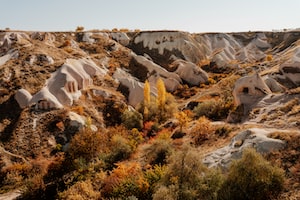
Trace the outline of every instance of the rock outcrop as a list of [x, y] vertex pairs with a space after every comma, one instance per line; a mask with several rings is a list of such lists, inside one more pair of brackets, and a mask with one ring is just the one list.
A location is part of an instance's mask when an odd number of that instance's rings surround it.
[[[135, 107], [136, 106], [143, 101], [144, 97], [144, 83], [143, 83], [139, 81], [127, 72], [119, 68], [118, 68], [112, 77], [119, 81], [122, 89], [121, 90], [122, 93], [126, 95], [126, 93], [128, 93], [127, 96], [128, 104]], [[156, 89], [151, 83], [150, 88], [151, 94], [155, 96], [157, 95], [156, 90]]]
[[194, 63], [179, 59], [172, 63], [172, 66], [176, 68], [175, 73], [178, 74], [181, 79], [185, 82], [192, 86], [198, 86], [202, 83], [206, 83], [208, 80], [208, 74], [198, 66], [195, 64]]
[[74, 60], [76, 59], [68, 59], [64, 65], [51, 75], [51, 77], [46, 82], [45, 87], [38, 92], [30, 98], [30, 94], [25, 89], [21, 89], [16, 93], [15, 97], [21, 108], [35, 104], [37, 109], [48, 109], [61, 108], [64, 106], [71, 106], [74, 100], [77, 100], [81, 95], [81, 90], [87, 89], [92, 83], [92, 77], [98, 74], [104, 76], [107, 71], [105, 68], [101, 68], [96, 65], [93, 61], [86, 59]]
[[268, 94], [272, 93], [271, 91], [259, 74], [255, 73], [257, 74], [255, 74], [251, 76], [246, 76], [241, 78], [236, 81], [233, 92], [234, 99], [237, 106], [242, 105], [249, 107], [254, 104], [261, 98]]
[[290, 59], [281, 65], [279, 69], [283, 76], [291, 82], [292, 82], [294, 87], [296, 87], [300, 86], [300, 49], [299, 47], [294, 50], [293, 55]]
[[149, 31], [144, 31], [146, 32], [141, 32], [134, 37], [130, 46], [131, 49], [136, 53], [140, 55], [146, 54], [153, 58], [154, 62], [164, 67], [166, 67], [176, 59], [183, 59], [194, 63], [198, 63], [204, 56], [200, 50], [200, 44], [195, 40], [191, 34], [185, 32], [175, 31], [155, 31], [153, 32]]
[[252, 148], [256, 149], [260, 153], [267, 153], [276, 150], [283, 149], [285, 146], [285, 142], [281, 140], [267, 137], [273, 132], [278, 130], [265, 129], [253, 128], [251, 129], [245, 130], [239, 133], [231, 140], [230, 144], [207, 155], [205, 157], [203, 161], [208, 167], [217, 167], [217, 166], [228, 169], [232, 160], [241, 158], [244, 149], [248, 148]]

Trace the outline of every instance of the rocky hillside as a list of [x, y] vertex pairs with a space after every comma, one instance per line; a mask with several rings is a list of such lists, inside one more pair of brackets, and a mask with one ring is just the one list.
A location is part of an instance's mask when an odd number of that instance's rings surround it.
[[[172, 157], [170, 152], [179, 152], [188, 144], [196, 153], [197, 158], [207, 167], [228, 170], [233, 160], [241, 158], [244, 150], [251, 147], [263, 155], [268, 161], [284, 170], [285, 181], [283, 190], [278, 199], [300, 199], [299, 141], [300, 115], [300, 32], [256, 32], [234, 33], [208, 33], [194, 34], [178, 31], [111, 32], [107, 31], [45, 32], [0, 31], [0, 165], [1, 193], [18, 190], [19, 198], [28, 199], [38, 196], [42, 199], [65, 198], [73, 185], [86, 184], [97, 198], [125, 198], [115, 191], [120, 181], [112, 183], [114, 174], [125, 162], [128, 170], [154, 170], [156, 166], [173, 166], [168, 157]], [[97, 148], [87, 150], [96, 154], [86, 156], [87, 152], [78, 150], [89, 141], [89, 137], [79, 140], [83, 131], [93, 135]], [[147, 199], [159, 199], [158, 192], [150, 182], [146, 182], [147, 187], [141, 189], [147, 191]], [[145, 159], [145, 155], [157, 152], [159, 148], [165, 149], [154, 158]], [[145, 199], [144, 197], [126, 190], [125, 197], [133, 196]], [[88, 171], [92, 165], [94, 169], [93, 176]], [[162, 138], [168, 143], [160, 147]], [[132, 139], [133, 135], [139, 135], [140, 140]], [[87, 158], [79, 165], [80, 158]], [[135, 140], [129, 144], [125, 142]]]

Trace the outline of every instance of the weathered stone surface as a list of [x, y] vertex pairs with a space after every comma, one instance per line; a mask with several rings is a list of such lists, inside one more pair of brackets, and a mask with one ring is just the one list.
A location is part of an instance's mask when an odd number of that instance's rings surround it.
[[279, 69], [283, 76], [294, 84], [294, 87], [296, 87], [300, 86], [300, 46], [293, 51], [293, 56], [287, 61], [281, 65]]
[[20, 89], [16, 92], [15, 97], [15, 98], [21, 108], [24, 108], [29, 105], [30, 99], [31, 101], [32, 96], [27, 90], [23, 89]]
[[121, 45], [126, 46], [130, 43], [130, 39], [126, 33], [122, 32], [111, 32], [110, 34], [113, 40], [114, 40], [120, 43]]
[[130, 47], [136, 54], [142, 55], [145, 53], [149, 55], [154, 61], [156, 63], [163, 67], [167, 68], [168, 65], [174, 61], [174, 58], [178, 58], [186, 60], [195, 63], [199, 62], [203, 57], [203, 55], [200, 50], [200, 44], [196, 41], [192, 35], [185, 32], [173, 31], [153, 31], [155, 32], [148, 31], [144, 31], [146, 32], [141, 32], [134, 37], [132, 43]]
[[[46, 82], [45, 87], [38, 92], [29, 100], [29, 94], [23, 90], [19, 93], [18, 92], [16, 98], [21, 107], [26, 107], [26, 102], [28, 102], [28, 106], [36, 103], [36, 109], [46, 109], [61, 108], [64, 106], [69, 106], [73, 104], [73, 101], [78, 99], [81, 95], [81, 89], [87, 89], [92, 83], [92, 77], [97, 74], [104, 76], [107, 71], [105, 68], [99, 68], [93, 61], [86, 59], [74, 60], [76, 59], [68, 59], [64, 65], [51, 75], [51, 76]], [[22, 98], [26, 97], [24, 102]]]
[[[144, 83], [143, 83], [139, 81], [131, 75], [125, 71], [119, 68], [118, 68], [112, 77], [119, 81], [121, 85], [125, 86], [128, 90], [129, 93], [127, 98], [129, 104], [135, 107], [136, 106], [143, 101], [144, 97]], [[151, 83], [150, 88], [151, 94], [156, 96], [156, 89]]]
[[241, 158], [244, 149], [249, 148], [254, 148], [260, 153], [267, 153], [272, 151], [281, 149], [285, 147], [285, 142], [281, 140], [277, 139], [269, 138], [268, 135], [277, 130], [262, 129], [258, 128], [254, 128], [245, 130], [236, 135], [231, 141], [230, 144], [207, 155], [205, 157], [203, 161], [208, 167], [214, 167], [219, 166], [223, 168], [229, 168], [231, 161], [237, 159]]
[[198, 66], [191, 62], [190, 62], [183, 60], [179, 59], [175, 61], [172, 64], [176, 69], [175, 73], [178, 74], [181, 79], [186, 82], [192, 86], [198, 86], [202, 83], [206, 83], [208, 80], [208, 74]]
[[[148, 59], [143, 56], [141, 56], [133, 54], [133, 58], [138, 65], [145, 68], [145, 72], [142, 72], [147, 76], [145, 77], [140, 77], [140, 78], [149, 80], [150, 84], [155, 85], [158, 79], [160, 78], [164, 81], [165, 85], [167, 91], [172, 92], [176, 90], [180, 84], [181, 83], [181, 79], [176, 73], [170, 72]], [[137, 78], [140, 75], [136, 75]]]
[[271, 91], [259, 74], [255, 73], [257, 74], [255, 74], [251, 76], [246, 76], [241, 78], [236, 81], [233, 92], [234, 99], [237, 106], [242, 104], [246, 106], [250, 106], [257, 102], [259, 99], [268, 94], [272, 93]]

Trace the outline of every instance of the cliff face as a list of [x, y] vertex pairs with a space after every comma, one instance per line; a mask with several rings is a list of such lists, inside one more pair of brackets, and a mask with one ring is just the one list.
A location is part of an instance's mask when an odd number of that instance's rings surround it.
[[[168, 92], [172, 93], [180, 110], [190, 110], [209, 102], [218, 102], [221, 98], [224, 110], [210, 120], [219, 120], [237, 127], [236, 123], [242, 123], [242, 127], [249, 125], [253, 127], [273, 129], [286, 131], [299, 129], [300, 67], [300, 32], [256, 32], [234, 33], [208, 33], [194, 34], [177, 31], [113, 32], [90, 31], [84, 32], [48, 32], [1, 31], [0, 36], [0, 146], [12, 153], [26, 159], [34, 158], [41, 154], [45, 157], [51, 157], [58, 144], [66, 147], [75, 133], [89, 122], [94, 131], [122, 124], [122, 113], [129, 108], [138, 110], [144, 99], [144, 83], [148, 79], [152, 96], [157, 96], [156, 84], [158, 79], [162, 79]], [[15, 158], [3, 155], [0, 167], [9, 166]], [[195, 116], [189, 126], [197, 120]]]

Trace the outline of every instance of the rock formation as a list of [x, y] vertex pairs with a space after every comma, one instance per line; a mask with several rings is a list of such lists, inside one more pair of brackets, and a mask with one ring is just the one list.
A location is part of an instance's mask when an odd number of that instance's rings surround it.
[[71, 106], [74, 100], [77, 100], [81, 95], [81, 90], [87, 89], [92, 83], [92, 77], [98, 74], [104, 76], [108, 70], [99, 68], [93, 61], [86, 59], [74, 60], [76, 59], [68, 59], [64, 65], [51, 75], [51, 77], [47, 80], [44, 88], [31, 97], [28, 91], [21, 89], [16, 93], [15, 97], [21, 108], [35, 104], [37, 109], [46, 109], [61, 108], [64, 106]]
[[251, 76], [247, 76], [243, 77], [236, 81], [233, 92], [234, 99], [237, 106], [241, 105], [241, 104], [246, 106], [248, 107], [252, 105], [258, 101], [261, 98], [266, 95], [271, 93], [271, 91], [259, 74], [255, 73], [257, 74], [255, 74]]
[[251, 129], [245, 130], [239, 133], [234, 137], [233, 137], [231, 141], [228, 145], [213, 152], [207, 155], [206, 156], [203, 161], [208, 167], [215, 167], [217, 166], [228, 169], [232, 160], [241, 158], [244, 148], [254, 148], [260, 153], [267, 153], [271, 151], [276, 150], [283, 149], [285, 145], [284, 141], [277, 139], [270, 138], [267, 136], [274, 132], [278, 130], [271, 130], [265, 129], [253, 128]]

